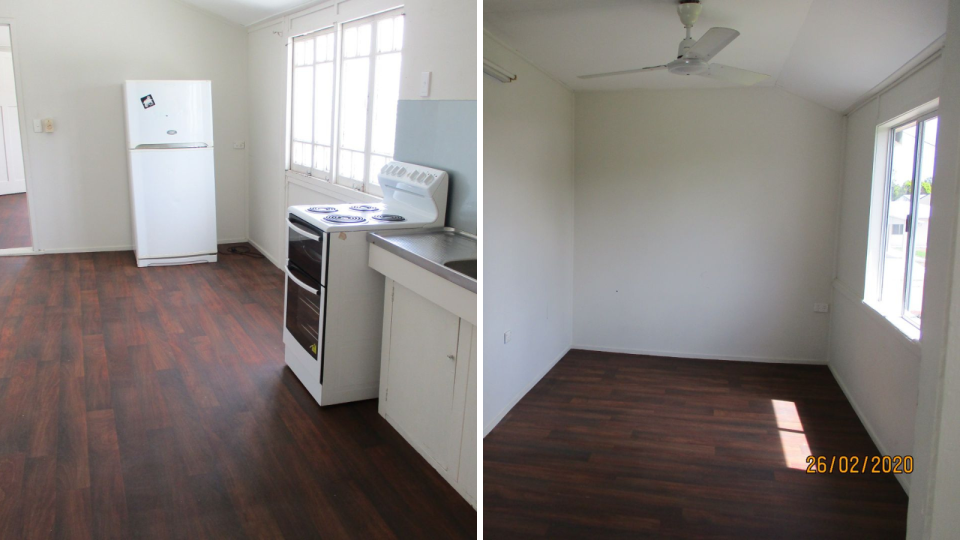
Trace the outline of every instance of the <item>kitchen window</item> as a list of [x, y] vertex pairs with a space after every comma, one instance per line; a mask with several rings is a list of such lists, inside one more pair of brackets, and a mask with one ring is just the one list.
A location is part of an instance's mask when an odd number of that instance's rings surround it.
[[884, 315], [900, 317], [916, 327], [920, 326], [931, 203], [938, 120], [935, 112], [891, 127], [888, 133], [889, 147], [887, 157], [882, 214], [882, 232], [879, 236], [880, 244], [876, 306]]
[[376, 177], [380, 169], [393, 158], [405, 15], [398, 8], [293, 38], [291, 104], [290, 169], [314, 177], [378, 196], [382, 193]]

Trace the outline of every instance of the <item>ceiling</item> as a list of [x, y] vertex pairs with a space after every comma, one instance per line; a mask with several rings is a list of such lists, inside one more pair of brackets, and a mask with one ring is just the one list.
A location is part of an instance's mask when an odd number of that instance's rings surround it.
[[[946, 32], [947, 0], [703, 0], [703, 11], [692, 35], [697, 39], [711, 27], [722, 26], [740, 30], [741, 36], [715, 57], [715, 62], [772, 75], [762, 86], [776, 86], [837, 111], [846, 110]], [[710, 88], [729, 85], [702, 77], [682, 77], [663, 71], [588, 80], [577, 79], [578, 75], [665, 64], [675, 58], [684, 30], [676, 12], [677, 0], [484, 0], [484, 27], [542, 69], [576, 91], [638, 89]]]
[[311, 3], [315, 0], [181, 0], [185, 2], [227, 20], [244, 26], [253, 24], [273, 16], [281, 14], [300, 6]]

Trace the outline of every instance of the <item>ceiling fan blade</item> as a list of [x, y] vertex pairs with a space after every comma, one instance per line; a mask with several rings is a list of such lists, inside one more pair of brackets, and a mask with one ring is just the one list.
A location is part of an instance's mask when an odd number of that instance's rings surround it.
[[705, 61], [709, 61], [714, 56], [727, 46], [741, 34], [737, 31], [732, 29], [719, 27], [714, 27], [707, 31], [694, 45], [686, 54], [685, 57], [695, 56]]
[[700, 74], [702, 76], [745, 86], [750, 86], [768, 79], [770, 75], [767, 75], [720, 64], [713, 63], [709, 65], [708, 70]]
[[667, 65], [661, 65], [629, 70], [610, 72], [577, 76], [581, 79], [589, 79], [637, 73], [666, 69]]

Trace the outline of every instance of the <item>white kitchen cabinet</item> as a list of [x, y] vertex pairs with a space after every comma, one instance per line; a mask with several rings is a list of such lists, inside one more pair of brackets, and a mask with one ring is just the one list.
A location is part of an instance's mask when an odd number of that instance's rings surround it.
[[477, 468], [476, 449], [476, 373], [477, 337], [474, 325], [388, 278], [386, 282], [379, 411], [390, 423], [466, 500], [476, 507]]
[[469, 335], [469, 363], [467, 385], [467, 397], [463, 420], [463, 429], [460, 458], [460, 467], [458, 481], [466, 492], [473, 494], [475, 505], [475, 496], [477, 488], [477, 415], [478, 411], [477, 404], [477, 328], [461, 318], [461, 343]]

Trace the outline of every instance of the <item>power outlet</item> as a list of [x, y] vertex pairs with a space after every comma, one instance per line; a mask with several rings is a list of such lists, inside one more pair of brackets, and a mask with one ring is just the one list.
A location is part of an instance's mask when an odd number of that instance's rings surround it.
[[509, 331], [504, 332], [504, 344], [505, 344], [509, 343], [512, 339], [512, 330], [507, 330]]
[[233, 144], [233, 148], [236, 149], [241, 150], [245, 148], [245, 142], [241, 141], [240, 142], [236, 142]]
[[829, 304], [827, 303], [815, 303], [814, 306], [814, 312], [819, 313], [828, 313], [829, 311]]

